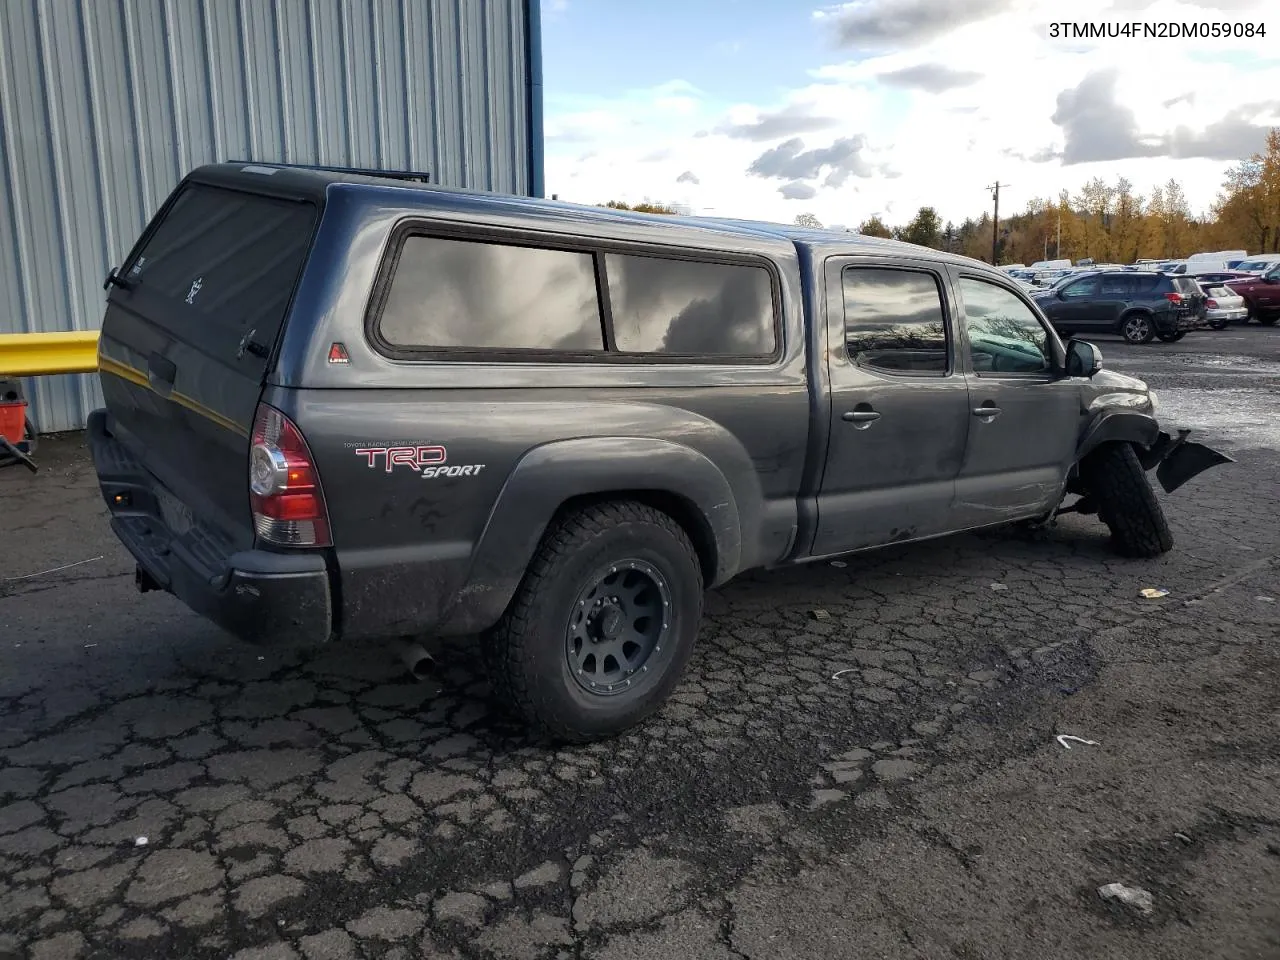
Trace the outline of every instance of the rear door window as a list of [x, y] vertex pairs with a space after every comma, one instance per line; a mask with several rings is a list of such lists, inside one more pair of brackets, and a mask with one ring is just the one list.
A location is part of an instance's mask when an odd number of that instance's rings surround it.
[[209, 355], [235, 361], [245, 337], [269, 350], [280, 331], [311, 243], [318, 215], [315, 203], [282, 199], [194, 183], [183, 189], [123, 272], [130, 289], [125, 302], [153, 323]]
[[1132, 278], [1117, 274], [1102, 277], [1100, 290], [1102, 297], [1127, 297], [1132, 289]]
[[842, 281], [844, 304], [846, 349], [849, 359], [860, 366], [889, 374], [943, 376], [950, 370], [950, 341], [941, 288], [934, 274], [911, 270], [891, 268], [849, 267], [843, 271]]

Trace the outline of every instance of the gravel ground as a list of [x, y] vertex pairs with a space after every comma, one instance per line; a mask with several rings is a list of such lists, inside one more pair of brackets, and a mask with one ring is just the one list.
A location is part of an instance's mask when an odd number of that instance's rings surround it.
[[[1178, 345], [1101, 343], [1108, 366], [1146, 377], [1159, 392], [1168, 425], [1187, 425], [1237, 458], [1165, 499], [1177, 546], [1157, 562], [1114, 558], [1096, 521], [1068, 516], [1046, 534], [1003, 532], [905, 547], [802, 570], [747, 576], [709, 596], [709, 616], [687, 680], [658, 719], [618, 741], [571, 750], [545, 750], [494, 711], [472, 646], [454, 643], [438, 682], [414, 683], [381, 648], [335, 649], [310, 658], [238, 645], [164, 596], [134, 592], [131, 563], [109, 533], [88, 460], [76, 436], [43, 443], [41, 474], [0, 470], [0, 957], [326, 958], [753, 958], [1280, 958], [1280, 528], [1280, 330], [1254, 326], [1192, 335]], [[1116, 881], [1150, 893], [1150, 909], [1100, 897], [1098, 887]], [[1139, 599], [1148, 585], [1170, 590], [1163, 600]]]

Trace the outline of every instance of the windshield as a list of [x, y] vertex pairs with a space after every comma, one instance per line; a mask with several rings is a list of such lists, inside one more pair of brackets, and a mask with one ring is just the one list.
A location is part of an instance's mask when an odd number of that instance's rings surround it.
[[1243, 272], [1252, 272], [1259, 273], [1264, 272], [1269, 268], [1276, 265], [1276, 261], [1264, 260], [1248, 260], [1238, 263], [1234, 269]]

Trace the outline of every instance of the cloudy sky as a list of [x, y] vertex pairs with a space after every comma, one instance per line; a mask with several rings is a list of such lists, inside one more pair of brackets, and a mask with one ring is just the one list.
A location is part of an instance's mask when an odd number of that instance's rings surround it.
[[[657, 200], [717, 214], [788, 221], [808, 210], [828, 224], [855, 225], [873, 213], [900, 224], [926, 203], [955, 221], [989, 208], [988, 184], [1002, 181], [1002, 210], [1021, 210], [1029, 198], [1077, 189], [1091, 177], [1125, 175], [1142, 191], [1173, 176], [1182, 182], [1195, 212], [1208, 209], [1231, 162], [1261, 148], [1266, 127], [1280, 122], [1280, 5], [1270, 0], [865, 0], [827, 5], [788, 0], [543, 0], [547, 191], [580, 202]], [[1068, 18], [1074, 22], [1266, 23], [1266, 38], [1055, 40], [1049, 25]]]

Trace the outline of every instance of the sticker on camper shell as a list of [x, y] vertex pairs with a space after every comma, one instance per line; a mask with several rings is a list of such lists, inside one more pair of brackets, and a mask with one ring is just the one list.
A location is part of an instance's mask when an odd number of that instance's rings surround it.
[[484, 468], [485, 464], [449, 464], [446, 447], [439, 445], [407, 444], [389, 445], [361, 445], [354, 448], [355, 454], [363, 459], [367, 467], [389, 473], [396, 472], [397, 468], [405, 468], [418, 472], [424, 479], [478, 476]]

